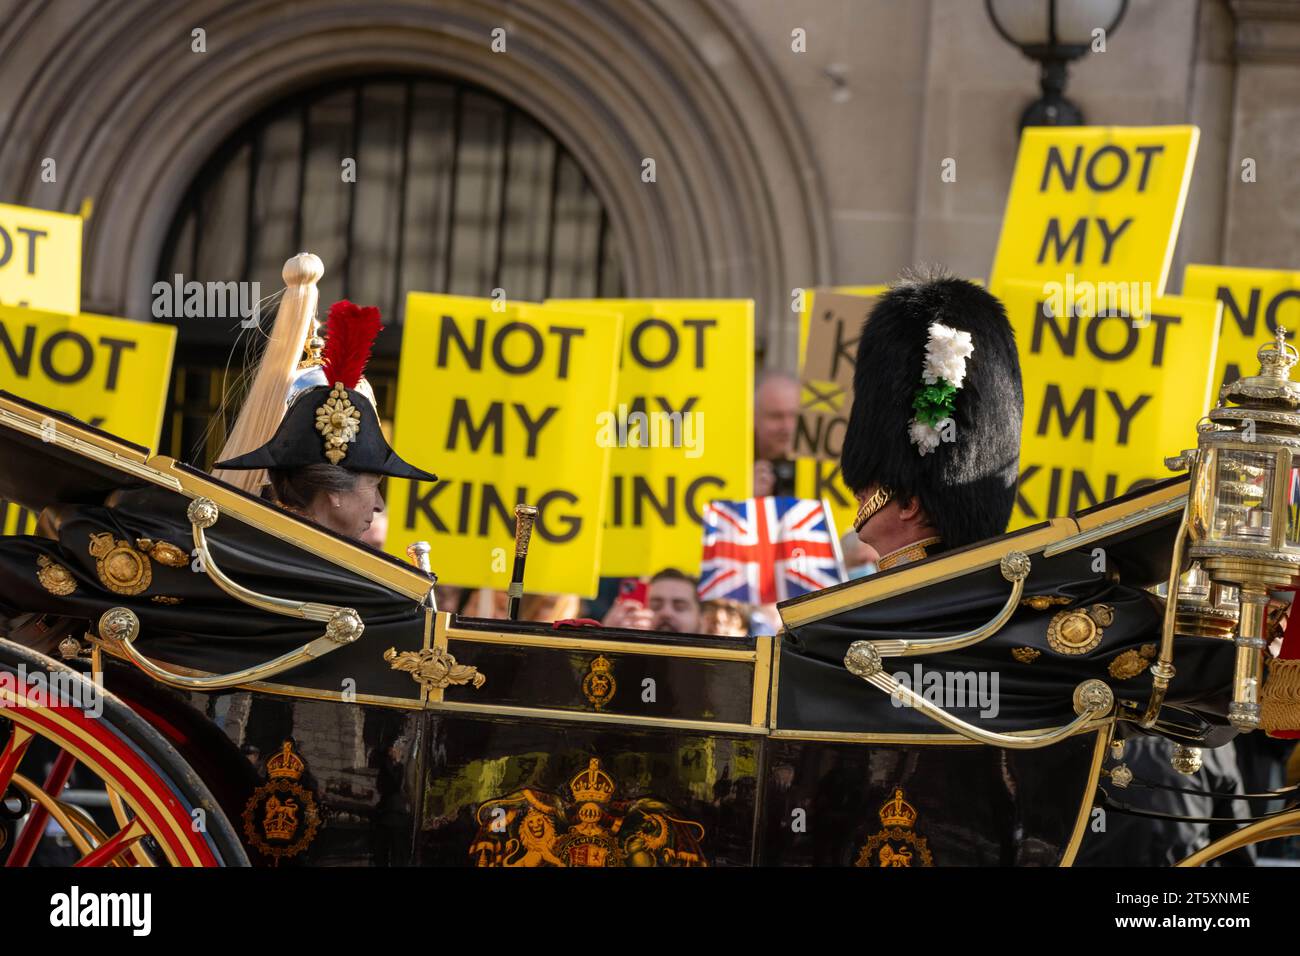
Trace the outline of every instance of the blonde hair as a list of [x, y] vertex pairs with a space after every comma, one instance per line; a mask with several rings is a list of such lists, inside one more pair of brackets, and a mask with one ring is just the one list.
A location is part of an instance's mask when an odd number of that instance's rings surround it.
[[[323, 275], [323, 263], [311, 253], [301, 253], [285, 262], [282, 273], [286, 288], [252, 385], [217, 460], [221, 461], [241, 455], [260, 447], [271, 438], [282, 421], [286, 408], [286, 396], [301, 357], [316, 314], [319, 295], [317, 284]], [[255, 495], [268, 480], [263, 469], [243, 470], [215, 469], [212, 475]]]

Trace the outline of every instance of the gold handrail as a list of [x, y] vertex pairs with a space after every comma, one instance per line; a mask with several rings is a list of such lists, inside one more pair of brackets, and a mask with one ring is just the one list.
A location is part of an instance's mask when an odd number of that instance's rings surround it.
[[884, 671], [881, 657], [872, 642], [858, 641], [851, 644], [844, 658], [845, 667], [856, 676], [963, 736], [980, 743], [1010, 749], [1038, 749], [1066, 739], [1093, 721], [1110, 712], [1114, 705], [1114, 695], [1108, 685], [1097, 679], [1086, 679], [1075, 688], [1073, 699], [1074, 710], [1078, 716], [1068, 724], [1044, 732], [1012, 735], [987, 731], [956, 717], [901, 684], [891, 675]]
[[182, 689], [205, 690], [224, 689], [267, 679], [308, 661], [321, 657], [357, 639], [365, 626], [353, 609], [341, 608], [327, 625], [325, 635], [262, 664], [227, 674], [198, 677], [183, 676], [161, 667], [142, 655], [133, 644], [140, 631], [140, 620], [129, 608], [115, 606], [101, 615], [98, 626], [99, 636], [108, 651], [124, 658], [158, 681]]
[[1271, 839], [1300, 835], [1300, 808], [1280, 814], [1272, 819], [1261, 820], [1237, 830], [1213, 842], [1176, 863], [1175, 867], [1193, 867], [1202, 865], [1238, 848]]
[[986, 640], [1001, 629], [1015, 612], [1020, 601], [1031, 566], [1030, 560], [1024, 552], [1012, 551], [1002, 558], [999, 565], [1002, 576], [1012, 584], [1011, 592], [1003, 606], [993, 618], [978, 628], [952, 636], [939, 638], [893, 639], [879, 640], [858, 643], [870, 643], [882, 658], [914, 656], [958, 650]]
[[218, 566], [206, 541], [205, 530], [215, 524], [219, 516], [218, 506], [209, 498], [195, 498], [188, 507], [187, 514], [192, 526], [192, 535], [204, 572], [223, 591], [242, 603], [270, 613], [326, 623], [325, 633], [312, 641], [262, 664], [228, 674], [197, 677], [176, 674], [149, 660], [133, 646], [140, 629], [139, 618], [129, 608], [117, 607], [108, 610], [99, 619], [99, 635], [107, 650], [124, 658], [158, 681], [178, 688], [198, 690], [224, 689], [266, 679], [284, 672], [307, 661], [319, 658], [361, 637], [365, 624], [356, 610], [317, 602], [301, 602], [256, 592], [233, 581]]

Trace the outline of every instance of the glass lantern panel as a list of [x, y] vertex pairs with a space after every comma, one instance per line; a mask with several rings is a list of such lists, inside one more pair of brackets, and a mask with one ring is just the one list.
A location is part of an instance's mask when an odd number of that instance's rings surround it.
[[1288, 486], [1287, 509], [1287, 525], [1286, 542], [1288, 546], [1300, 548], [1300, 465], [1293, 465], [1290, 471]]
[[1212, 537], [1225, 542], [1266, 544], [1270, 541], [1272, 524], [1272, 499], [1273, 479], [1276, 460], [1272, 454], [1223, 449], [1219, 452], [1215, 491], [1215, 502]]

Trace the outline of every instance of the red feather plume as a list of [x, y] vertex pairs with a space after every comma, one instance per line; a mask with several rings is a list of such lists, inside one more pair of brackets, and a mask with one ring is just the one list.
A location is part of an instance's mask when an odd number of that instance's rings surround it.
[[380, 311], [375, 306], [360, 307], [347, 300], [342, 300], [330, 306], [322, 355], [322, 369], [329, 384], [341, 383], [347, 388], [354, 389], [363, 375], [376, 337], [382, 327]]

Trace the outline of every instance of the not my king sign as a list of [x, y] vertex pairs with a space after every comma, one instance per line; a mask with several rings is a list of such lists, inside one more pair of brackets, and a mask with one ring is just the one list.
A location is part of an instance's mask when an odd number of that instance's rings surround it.
[[1038, 282], [1006, 282], [998, 289], [1016, 334], [1021, 357], [1024, 398], [1019, 488], [1012, 528], [1086, 508], [1169, 475], [1163, 459], [1195, 444], [1197, 421], [1210, 409], [1222, 304], [1172, 296], [1154, 298], [1148, 312], [1103, 312], [1083, 303], [1054, 303]]

